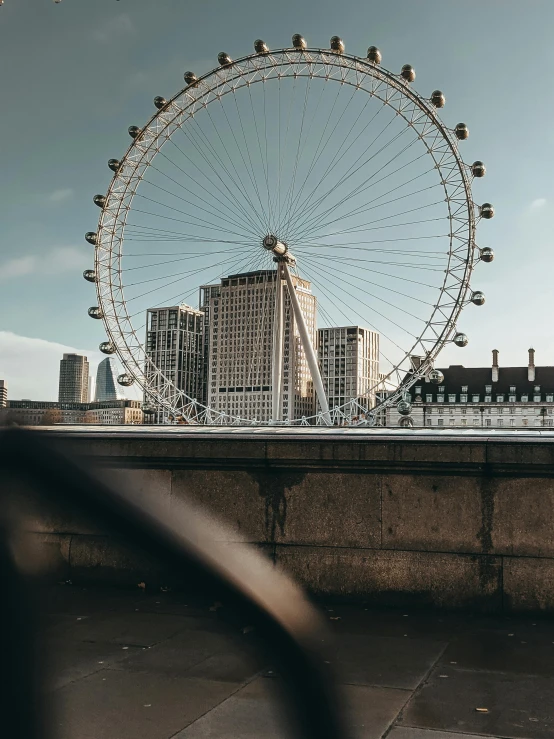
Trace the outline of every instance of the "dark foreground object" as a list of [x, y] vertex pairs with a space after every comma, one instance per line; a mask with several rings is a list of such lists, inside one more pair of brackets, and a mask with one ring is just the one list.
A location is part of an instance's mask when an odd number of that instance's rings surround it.
[[[230, 630], [224, 626], [226, 606], [190, 598], [171, 592], [83, 588], [65, 584], [49, 592], [47, 642], [55, 658], [49, 684], [49, 703], [56, 712], [56, 735], [65, 739], [259, 739], [274, 739], [288, 736], [281, 724], [282, 705], [276, 692], [280, 679], [256, 647], [256, 632], [239, 620]], [[526, 617], [509, 618], [434, 611], [379, 610], [333, 604], [321, 610], [333, 633], [330, 659], [338, 675], [355, 738], [363, 739], [473, 739], [477, 736], [544, 739], [554, 736], [554, 622]]]
[[[0, 609], [0, 651], [2, 655], [3, 687], [0, 693], [0, 714], [13, 739], [42, 739], [53, 736], [42, 700], [44, 686], [38, 666], [45, 668], [52, 653], [42, 648], [38, 619], [46, 596], [40, 591], [43, 556], [28, 533], [31, 510], [26, 507], [33, 497], [55, 503], [62, 511], [77, 501], [78, 509], [93, 526], [103, 525], [130, 547], [139, 547], [170, 574], [186, 572], [192, 587], [207, 597], [217, 596], [226, 602], [234, 620], [248, 618], [248, 630], [256, 629], [264, 649], [278, 667], [290, 725], [296, 736], [317, 739], [337, 739], [348, 736], [329, 660], [324, 659], [328, 634], [325, 624], [297, 586], [251, 548], [245, 546], [225, 547], [227, 533], [183, 499], [169, 513], [155, 500], [140, 502], [133, 488], [113, 487], [97, 478], [89, 463], [87, 467], [72, 458], [62, 440], [52, 440], [19, 430], [7, 430], [0, 435], [0, 583], [3, 600]], [[186, 692], [187, 684], [166, 686], [167, 711], [181, 700]], [[98, 694], [92, 705], [101, 714], [117, 692], [108, 690]], [[198, 711], [203, 702], [201, 694], [188, 697]], [[144, 735], [140, 719], [134, 736]], [[129, 645], [124, 645], [121, 651], [129, 651]], [[131, 680], [136, 689], [138, 678]]]

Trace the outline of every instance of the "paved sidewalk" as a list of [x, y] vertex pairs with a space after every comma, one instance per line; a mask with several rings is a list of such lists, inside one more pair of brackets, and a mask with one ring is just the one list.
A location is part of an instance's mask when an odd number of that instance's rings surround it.
[[[53, 660], [49, 686], [59, 739], [255, 739], [287, 736], [281, 723], [277, 691], [279, 680], [261, 660], [255, 647], [255, 636], [240, 624], [231, 629], [222, 623], [219, 607], [196, 603], [176, 594], [84, 589], [66, 585], [57, 588], [49, 595], [47, 637]], [[332, 652], [357, 739], [471, 739], [482, 736], [522, 739], [541, 739], [554, 736], [554, 621], [535, 618], [502, 618], [449, 613], [367, 609], [360, 607], [332, 605], [325, 609], [334, 638]]]

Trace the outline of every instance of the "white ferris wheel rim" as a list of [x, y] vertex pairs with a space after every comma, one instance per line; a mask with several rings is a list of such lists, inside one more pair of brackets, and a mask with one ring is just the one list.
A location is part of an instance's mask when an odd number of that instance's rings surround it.
[[[95, 280], [99, 307], [109, 340], [127, 371], [157, 406], [174, 416], [181, 414], [190, 422], [250, 424], [254, 421], [211, 409], [177, 388], [151, 361], [133, 326], [125, 299], [121, 265], [125, 229], [133, 201], [145, 171], [165, 143], [200, 109], [239, 89], [256, 83], [296, 76], [314, 77], [354, 86], [393, 108], [419, 135], [438, 172], [444, 191], [450, 225], [448, 263], [439, 298], [420, 336], [384, 378], [385, 382], [394, 375], [406, 360], [417, 352], [424, 355], [421, 364], [403, 377], [397, 389], [373, 409], [363, 407], [356, 399], [333, 411], [333, 420], [364, 413], [368, 424], [373, 424], [377, 412], [396, 402], [429, 370], [445, 343], [452, 340], [461, 310], [467, 302], [476, 251], [475, 232], [480, 213], [471, 194], [471, 169], [461, 158], [454, 133], [442, 123], [433, 104], [415, 92], [404, 79], [365, 59], [349, 54], [320, 49], [287, 48], [248, 55], [212, 70], [181, 90], [153, 115], [133, 141], [119, 164], [108, 189], [99, 221], [95, 247]], [[321, 414], [283, 422], [289, 424], [321, 423]], [[145, 367], [149, 365], [152, 375], [149, 381], [145, 375]], [[421, 118], [413, 119], [416, 110], [422, 114]]]

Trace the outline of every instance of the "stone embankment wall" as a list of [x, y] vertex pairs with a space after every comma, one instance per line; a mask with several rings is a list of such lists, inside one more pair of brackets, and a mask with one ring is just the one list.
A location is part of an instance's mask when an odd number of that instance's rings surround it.
[[[362, 433], [328, 434], [202, 433], [188, 429], [181, 434], [93, 431], [66, 436], [75, 454], [92, 459], [113, 484], [126, 480], [138, 497], [153, 498], [167, 510], [183, 497], [196, 501], [233, 528], [228, 540], [252, 542], [276, 563], [317, 595], [386, 604], [473, 608], [492, 611], [554, 611], [554, 437], [498, 437], [387, 435]], [[126, 551], [112, 538], [79, 522], [77, 513], [52, 514], [46, 505], [35, 517], [31, 525], [60, 578], [129, 582], [156, 580], [160, 576], [138, 554]]]

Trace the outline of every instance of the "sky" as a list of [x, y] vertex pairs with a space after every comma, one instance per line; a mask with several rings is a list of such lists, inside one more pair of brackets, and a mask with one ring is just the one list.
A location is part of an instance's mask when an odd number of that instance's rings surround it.
[[448, 97], [443, 118], [450, 122], [465, 121], [472, 132], [463, 152], [465, 160], [483, 159], [487, 167], [487, 177], [478, 183], [479, 199], [495, 204], [496, 218], [480, 224], [477, 243], [495, 249], [495, 262], [477, 268], [472, 285], [485, 293], [487, 301], [483, 308], [467, 307], [458, 326], [470, 337], [467, 348], [447, 347], [436, 364], [488, 365], [493, 347], [499, 350], [501, 366], [526, 364], [528, 347], [535, 347], [537, 364], [554, 365], [554, 332], [551, 321], [552, 230], [548, 228], [554, 202], [552, 163], [554, 102], [551, 94], [551, 38], [554, 25], [554, 4], [549, 0], [471, 0], [462, 4], [447, 0], [389, 0], [379, 3], [281, 0], [277, 4], [253, 1], [190, 3], [183, 0], [61, 0], [6, 0], [0, 8], [0, 62], [2, 69], [3, 113], [0, 124], [0, 376], [7, 381], [10, 398], [56, 399], [59, 358], [68, 350], [87, 354], [94, 368], [101, 357], [96, 347], [106, 338], [101, 323], [87, 317], [87, 308], [96, 303], [92, 287], [82, 279], [82, 270], [92, 266], [92, 248], [82, 239], [85, 231], [94, 230], [99, 215], [91, 196], [106, 189], [110, 179], [106, 159], [120, 156], [129, 144], [128, 125], [144, 123], [152, 113], [154, 94], [169, 97], [181, 88], [184, 70], [206, 71], [214, 66], [221, 49], [235, 58], [249, 52], [255, 38], [262, 38], [273, 48], [289, 46], [292, 33], [301, 32], [313, 46], [327, 47], [330, 36], [340, 34], [349, 51], [364, 56], [368, 46], [375, 43], [383, 53], [383, 65], [396, 72], [407, 61], [417, 69], [416, 89], [427, 95], [436, 87]]

